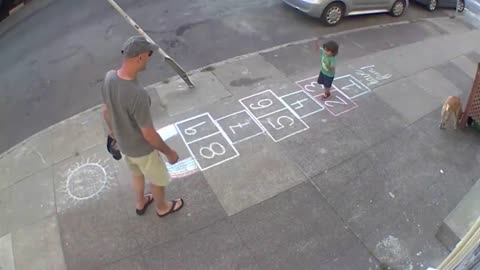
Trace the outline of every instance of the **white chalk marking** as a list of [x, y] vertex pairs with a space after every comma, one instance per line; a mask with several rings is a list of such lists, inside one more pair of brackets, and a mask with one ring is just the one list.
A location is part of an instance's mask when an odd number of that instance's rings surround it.
[[234, 134], [236, 134], [235, 128], [242, 128], [242, 127], [247, 125], [251, 123], [250, 122], [248, 119], [246, 122], [242, 124], [243, 123], [238, 123], [237, 125], [229, 126], [230, 131]]
[[239, 114], [243, 112], [246, 112], [246, 110], [242, 110], [235, 112], [225, 116], [215, 119], [215, 121], [219, 122], [218, 121], [229, 117], [235, 115]]
[[179, 135], [178, 134], [177, 130], [173, 124], [166, 126], [159, 129], [157, 131], [160, 135], [163, 140], [167, 140], [177, 135]]
[[[200, 148], [199, 152], [201, 156], [205, 158], [210, 159], [214, 158], [216, 156], [220, 156], [225, 154], [226, 152], [226, 151], [225, 147], [221, 144], [217, 142], [214, 142], [210, 144], [209, 147], [204, 147]], [[215, 145], [216, 146], [221, 149], [220, 152], [217, 152], [213, 149]], [[204, 154], [204, 150], [207, 150], [211, 153], [208, 155]]]
[[257, 119], [261, 119], [269, 116], [276, 113], [287, 110], [287, 108], [283, 108], [278, 110], [277, 110], [266, 114], [259, 117], [257, 117]]
[[237, 141], [233, 142], [233, 144], [236, 144], [247, 140], [253, 138], [257, 136], [266, 133], [263, 130], [262, 131], [258, 133], [247, 137]]
[[191, 136], [195, 135], [197, 132], [198, 131], [194, 128], [204, 125], [206, 122], [204, 121], [202, 122], [197, 124], [190, 127], [186, 129], [184, 129], [185, 134]]
[[196, 139], [192, 141], [188, 142], [188, 144], [191, 144], [207, 138], [211, 137], [220, 133], [222, 132], [218, 131], [216, 132], [203, 137]]
[[[66, 188], [68, 195], [77, 200], [86, 200], [91, 198], [95, 196], [101, 192], [104, 188], [105, 187], [108, 180], [107, 172], [106, 171], [104, 167], [97, 163], [92, 163], [88, 162], [79, 166], [69, 173], [66, 183]], [[80, 197], [73, 194], [70, 188], [70, 183], [75, 176], [80, 173], [88, 167], [92, 167], [88, 170], [98, 170], [100, 175], [96, 176], [100, 178], [101, 182], [101, 186], [93, 193], [87, 196]]]

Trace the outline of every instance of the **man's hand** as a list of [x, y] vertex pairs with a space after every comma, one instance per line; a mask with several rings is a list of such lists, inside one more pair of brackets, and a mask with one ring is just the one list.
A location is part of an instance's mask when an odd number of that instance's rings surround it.
[[166, 155], [169, 163], [172, 165], [178, 162], [179, 158], [179, 157], [176, 151], [172, 150], [167, 154], [169, 155]]

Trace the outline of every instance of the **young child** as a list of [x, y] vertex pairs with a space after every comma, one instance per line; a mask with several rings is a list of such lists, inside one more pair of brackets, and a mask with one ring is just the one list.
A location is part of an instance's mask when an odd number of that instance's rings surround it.
[[324, 94], [322, 99], [326, 99], [330, 97], [330, 91], [334, 78], [335, 74], [336, 60], [335, 58], [338, 53], [339, 45], [334, 41], [327, 41], [323, 46], [321, 53], [321, 70], [317, 82], [324, 86]]

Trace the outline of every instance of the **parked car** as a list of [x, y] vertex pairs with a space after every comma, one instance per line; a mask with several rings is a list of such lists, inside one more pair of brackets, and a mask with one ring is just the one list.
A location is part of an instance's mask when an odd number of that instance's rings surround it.
[[415, 0], [419, 3], [423, 5], [430, 11], [432, 11], [437, 10], [435, 9], [439, 7], [442, 8], [457, 8], [458, 12], [463, 12], [465, 8], [465, 1], [461, 0], [457, 2], [457, 0]]
[[402, 15], [408, 7], [409, 3], [409, 0], [282, 0], [287, 4], [313, 17], [320, 18], [325, 25], [332, 26], [338, 24], [344, 16], [379, 13], [390, 13], [393, 17], [398, 17]]
[[4, 19], [9, 16], [11, 10], [18, 5], [24, 2], [24, 0], [0, 0], [0, 21]]

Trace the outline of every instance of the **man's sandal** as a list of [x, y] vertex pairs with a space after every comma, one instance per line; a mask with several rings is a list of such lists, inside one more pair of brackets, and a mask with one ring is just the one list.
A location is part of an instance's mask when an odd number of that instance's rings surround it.
[[146, 211], [148, 207], [154, 200], [154, 199], [152, 194], [149, 194], [145, 195], [145, 197], [147, 200], [143, 208], [141, 209], [136, 209], [136, 214], [140, 216], [144, 214], [145, 214]]
[[[171, 201], [172, 203], [171, 209], [167, 212], [163, 214], [160, 214], [157, 212], [158, 217], [164, 217], [172, 213], [174, 213], [178, 211], [183, 208], [184, 204], [185, 204], [183, 199], [179, 198], [181, 199], [177, 200], [179, 199]], [[181, 204], [176, 210], [175, 207], [178, 204], [176, 203], [181, 203]]]

